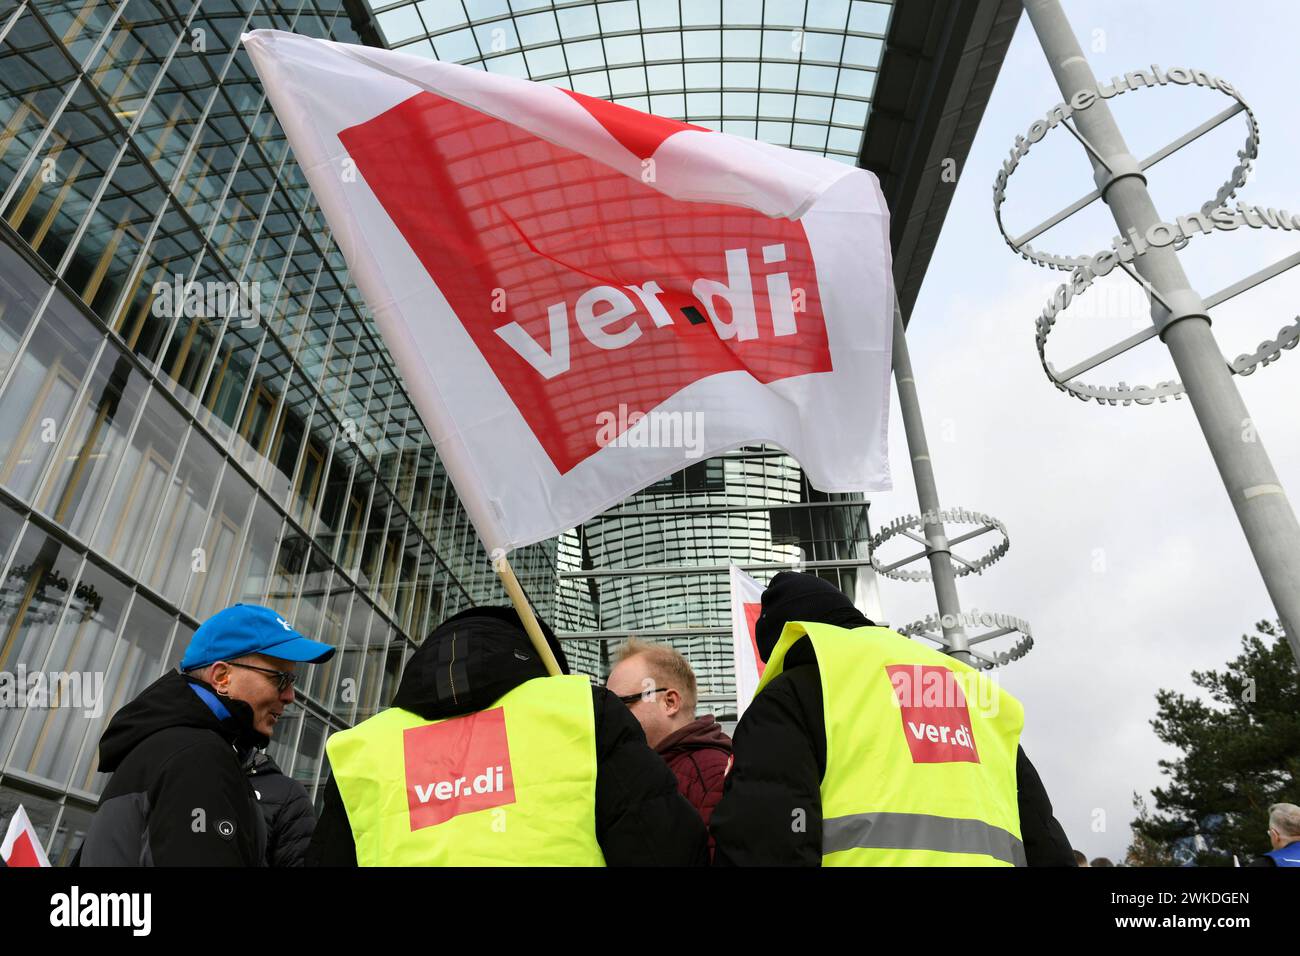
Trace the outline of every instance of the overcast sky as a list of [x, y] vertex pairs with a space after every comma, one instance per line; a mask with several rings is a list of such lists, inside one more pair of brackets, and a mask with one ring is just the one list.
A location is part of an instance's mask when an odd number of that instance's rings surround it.
[[[1120, 861], [1130, 841], [1131, 796], [1163, 783], [1156, 761], [1173, 756], [1150, 728], [1158, 688], [1192, 691], [1191, 670], [1220, 667], [1238, 653], [1241, 635], [1275, 614], [1188, 401], [1114, 408], [1072, 399], [1048, 383], [1034, 345], [1034, 319], [1063, 274], [1040, 269], [1012, 254], [996, 231], [991, 183], [1014, 138], [1061, 99], [1028, 21], [1022, 17], [955, 195], [912, 320], [909, 340], [943, 505], [987, 512], [1004, 520], [1012, 536], [1008, 556], [983, 574], [959, 582], [963, 608], [1011, 612], [1031, 622], [1037, 644], [1029, 656], [1001, 670], [1002, 684], [1026, 704], [1024, 743], [1076, 848]], [[1234, 83], [1256, 115], [1261, 131], [1260, 156], [1239, 200], [1300, 211], [1300, 187], [1288, 173], [1300, 159], [1295, 107], [1298, 69], [1288, 47], [1300, 33], [1300, 4], [1277, 1], [1065, 0], [1065, 9], [1099, 80], [1153, 64], [1199, 67]], [[1033, 147], [1011, 179], [1005, 213], [1009, 230], [1021, 233], [1094, 187], [1082, 149], [1059, 128]], [[1285, 489], [1300, 500], [1300, 351], [1298, 347], [1269, 367], [1236, 380]], [[1062, 317], [1048, 345], [1048, 357], [1060, 370], [1150, 323], [1132, 282], [1116, 270]], [[1148, 173], [1163, 219], [1197, 210], [1229, 175], [1246, 135], [1241, 114]], [[1141, 158], [1231, 104], [1218, 92], [1172, 85], [1109, 100], [1135, 155]], [[1298, 234], [1243, 229], [1195, 239], [1182, 256], [1194, 287], [1205, 296], [1300, 248]], [[1215, 333], [1227, 358], [1249, 351], [1296, 318], [1300, 297], [1300, 268], [1214, 310]], [[1082, 377], [1091, 384], [1148, 383], [1178, 378], [1165, 347], [1156, 340]], [[1105, 248], [1117, 230], [1102, 206], [1033, 241], [1036, 249], [1087, 255]], [[917, 510], [903, 428], [895, 404], [890, 439], [895, 492], [873, 496], [873, 524]], [[933, 611], [931, 586], [883, 580], [882, 599], [890, 623], [897, 627]]]

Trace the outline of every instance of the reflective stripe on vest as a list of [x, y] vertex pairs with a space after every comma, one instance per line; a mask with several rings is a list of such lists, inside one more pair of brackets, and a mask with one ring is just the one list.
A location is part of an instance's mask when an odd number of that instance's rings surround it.
[[975, 819], [954, 819], [929, 815], [900, 813], [863, 813], [823, 820], [823, 854], [856, 848], [873, 849], [919, 849], [951, 853], [982, 854], [1015, 866], [1025, 866], [1024, 844], [1006, 830]]
[[782, 671], [787, 650], [802, 638], [812, 641], [821, 677], [827, 742], [826, 767], [821, 786], [823, 826], [823, 865], [963, 865], [1000, 866], [1025, 864], [1017, 805], [1016, 756], [1024, 712], [1019, 702], [974, 668], [882, 627], [845, 629], [823, 624], [796, 622], [788, 623], [765, 668], [757, 694]]
[[592, 695], [588, 678], [576, 676], [539, 677], [521, 684], [484, 710], [446, 720], [428, 721], [408, 711], [392, 707], [352, 729], [332, 735], [327, 742], [329, 761], [352, 828], [359, 866], [493, 866], [512, 865], [601, 866], [605, 862], [595, 835], [596, 755]]

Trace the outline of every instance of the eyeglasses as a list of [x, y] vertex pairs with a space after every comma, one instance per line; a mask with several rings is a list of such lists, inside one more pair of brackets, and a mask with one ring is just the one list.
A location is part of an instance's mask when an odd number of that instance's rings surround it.
[[669, 690], [669, 688], [660, 687], [650, 691], [645, 691], [617, 698], [626, 705], [631, 705], [635, 703], [639, 700], [646, 699], [654, 694]]
[[297, 679], [298, 675], [292, 672], [277, 670], [234, 662], [225, 662], [229, 666], [258, 671], [272, 676], [276, 679], [277, 691], [283, 693], [286, 689], [291, 688]]

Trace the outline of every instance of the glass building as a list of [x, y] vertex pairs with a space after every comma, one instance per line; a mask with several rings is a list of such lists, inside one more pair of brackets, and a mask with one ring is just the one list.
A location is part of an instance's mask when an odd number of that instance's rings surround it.
[[[951, 195], [937, 186], [941, 160], [965, 155], [1019, 15], [1019, 0], [691, 0], [463, 0], [110, 0], [0, 0], [0, 821], [22, 802], [56, 865], [72, 856], [105, 781], [96, 772], [96, 744], [111, 714], [178, 661], [195, 626], [214, 611], [240, 600], [271, 605], [303, 632], [341, 648], [331, 663], [309, 668], [297, 706], [281, 721], [271, 753], [285, 770], [318, 794], [325, 737], [386, 705], [413, 646], [440, 621], [468, 605], [506, 600], [237, 40], [242, 31], [266, 27], [395, 49], [552, 83], [693, 123], [828, 156], [876, 171], [893, 212], [895, 275], [908, 314]], [[705, 708], [726, 715], [732, 691], [726, 564], [739, 563], [761, 580], [799, 560], [870, 604], [866, 501], [815, 493], [788, 456], [754, 447], [691, 465], [580, 528], [511, 556], [526, 592], [562, 635], [575, 668], [603, 679], [614, 641], [630, 632], [675, 643], [699, 671]], [[101, 706], [88, 708], [81, 676], [91, 685], [102, 678]]]
[[[270, 605], [307, 633], [342, 649], [330, 663], [309, 669], [291, 720], [279, 727], [271, 751], [284, 770], [315, 790], [326, 736], [385, 705], [415, 642], [442, 618], [470, 604], [506, 600], [351, 280], [237, 38], [246, 29], [271, 27], [356, 43], [362, 40], [339, 0], [134, 0], [110, 1], [0, 3], [0, 560], [0, 671], [25, 692], [0, 701], [0, 819], [22, 801], [56, 863], [70, 857], [106, 778], [96, 773], [98, 739], [112, 713], [178, 661], [196, 625], [219, 608], [241, 600]], [[544, 615], [554, 594], [554, 542], [528, 549], [511, 561]], [[65, 685], [42, 697], [34, 675], [53, 671], [86, 677], [86, 688]], [[103, 680], [100, 714], [73, 706], [98, 674]]]
[[746, 448], [691, 466], [560, 538], [558, 625], [589, 671], [607, 676], [619, 643], [629, 635], [671, 644], [688, 657], [698, 681], [701, 713], [713, 712], [724, 722], [734, 721], [736, 710], [732, 639], [729, 567], [734, 563], [764, 583], [779, 570], [797, 568], [817, 573], [836, 583], [876, 620], [882, 619], [868, 552], [867, 502], [859, 496], [822, 494], [813, 489], [794, 460], [776, 449]]

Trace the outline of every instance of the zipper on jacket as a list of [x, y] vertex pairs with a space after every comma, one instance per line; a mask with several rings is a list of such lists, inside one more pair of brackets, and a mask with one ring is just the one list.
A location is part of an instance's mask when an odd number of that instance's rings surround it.
[[458, 699], [455, 686], [454, 672], [455, 654], [455, 650], [457, 631], [453, 629], [452, 641], [451, 658], [449, 665], [449, 679], [454, 705], [458, 706]]

